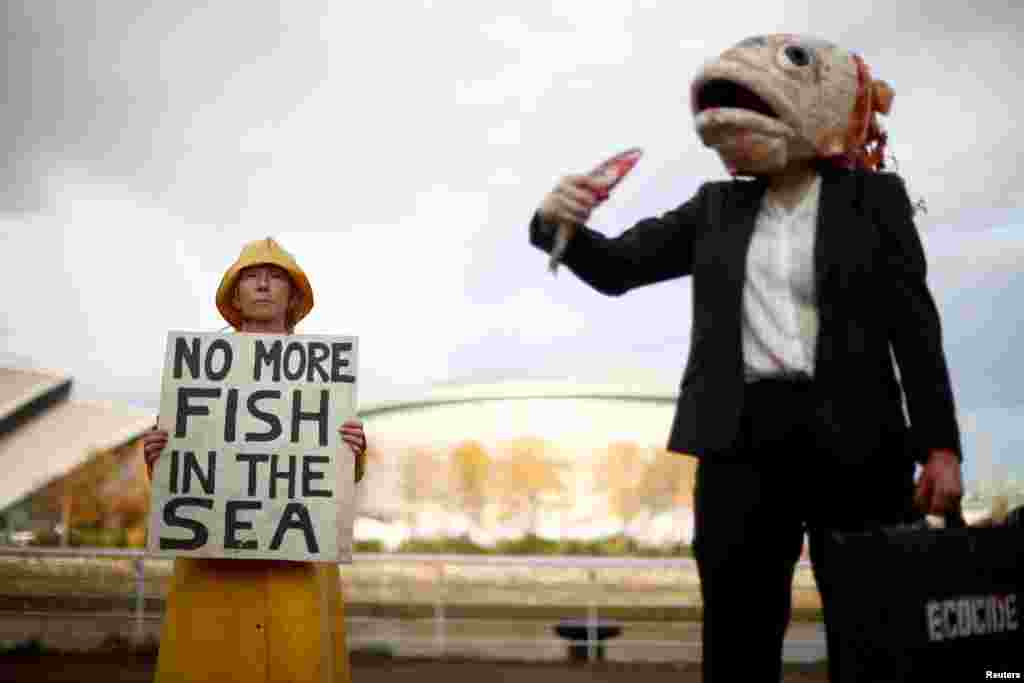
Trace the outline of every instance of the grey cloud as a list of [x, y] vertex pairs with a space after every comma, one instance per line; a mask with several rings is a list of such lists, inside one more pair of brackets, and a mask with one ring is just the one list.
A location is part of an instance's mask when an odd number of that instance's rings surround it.
[[236, 132], [281, 116], [325, 74], [325, 45], [318, 40], [318, 19], [326, 3], [227, 3], [169, 2], [147, 4], [80, 0], [65, 2], [52, 0], [5, 1], [0, 21], [6, 28], [3, 127], [0, 131], [0, 152], [6, 161], [0, 171], [0, 213], [36, 211], [47, 204], [46, 178], [70, 168], [91, 179], [112, 179], [139, 193], [159, 197], [186, 213], [198, 207], [229, 213], [245, 188], [241, 171], [261, 163], [260, 157], [240, 151]]
[[[983, 0], [974, 3], [958, 2], [943, 3], [926, 0], [907, 0], [898, 2], [826, 3], [806, 3], [800, 13], [791, 13], [794, 18], [802, 14], [804, 19], [799, 24], [809, 27], [811, 33], [863, 54], [869, 54], [885, 49], [893, 48], [914, 54], [924, 43], [943, 39], [954, 46], [967, 35], [976, 34], [1010, 35], [1024, 24], [1024, 10], [1016, 0]], [[966, 51], [962, 56], [964, 63], [970, 64], [971, 54]]]
[[[964, 409], [982, 407], [1024, 405], [1024, 364], [1020, 363], [1019, 350], [1024, 344], [1024, 315], [1019, 304], [1024, 294], [1024, 280], [1018, 267], [1002, 267], [979, 274], [974, 283], [967, 284], [950, 282], [933, 285], [937, 302], [943, 317], [945, 347], [958, 404]], [[985, 265], [978, 263], [979, 270]]]

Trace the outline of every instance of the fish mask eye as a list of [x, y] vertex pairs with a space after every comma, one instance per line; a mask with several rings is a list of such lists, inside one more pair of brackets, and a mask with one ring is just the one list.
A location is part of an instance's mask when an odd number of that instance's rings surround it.
[[781, 55], [782, 59], [790, 65], [798, 67], [804, 67], [808, 66], [813, 62], [814, 58], [812, 50], [797, 44], [791, 44], [783, 48]]

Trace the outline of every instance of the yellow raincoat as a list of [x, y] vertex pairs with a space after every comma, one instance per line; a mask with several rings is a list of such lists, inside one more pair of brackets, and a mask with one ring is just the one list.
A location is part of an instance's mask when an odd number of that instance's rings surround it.
[[156, 676], [156, 683], [214, 682], [279, 683], [347, 683], [351, 681], [345, 635], [344, 608], [338, 567], [334, 564], [269, 560], [240, 560], [179, 558], [175, 560], [174, 575], [163, 626]]

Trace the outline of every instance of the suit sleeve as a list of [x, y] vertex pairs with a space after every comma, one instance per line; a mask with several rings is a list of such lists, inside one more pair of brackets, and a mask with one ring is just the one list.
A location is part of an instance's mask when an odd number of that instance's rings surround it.
[[[705, 219], [706, 184], [685, 204], [661, 216], [642, 220], [615, 238], [610, 238], [584, 226], [578, 226], [566, 249], [563, 260], [564, 264], [582, 280], [598, 291], [611, 296], [618, 296], [634, 288], [690, 274], [693, 268], [694, 248], [697, 233]], [[554, 243], [555, 226], [547, 224], [535, 213], [530, 225], [530, 243], [545, 252], [550, 252]]]
[[943, 349], [941, 325], [938, 311], [926, 282], [927, 269], [925, 255], [913, 217], [913, 210], [903, 181], [898, 175], [880, 174], [886, 183], [885, 201], [876, 206], [876, 219], [881, 231], [882, 246], [890, 277], [889, 322], [890, 340], [902, 380], [913, 437], [919, 459], [923, 461], [932, 449], [950, 449], [962, 460], [962, 448], [948, 369]]

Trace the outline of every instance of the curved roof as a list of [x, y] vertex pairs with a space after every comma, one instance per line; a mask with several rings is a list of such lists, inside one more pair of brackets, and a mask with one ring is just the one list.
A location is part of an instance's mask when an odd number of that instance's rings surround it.
[[666, 404], [675, 404], [679, 392], [672, 385], [648, 381], [579, 382], [567, 380], [511, 380], [489, 383], [465, 383], [439, 384], [428, 388], [419, 396], [375, 402], [362, 407], [358, 413], [363, 417], [371, 417], [393, 412], [452, 404], [492, 401], [536, 399], [605, 399]]
[[614, 382], [584, 383], [569, 381], [533, 381], [518, 380], [483, 384], [458, 384], [434, 385], [416, 397], [370, 404], [359, 411], [378, 446], [386, 449], [411, 445], [436, 447], [472, 439], [492, 446], [526, 437], [538, 437], [563, 449], [591, 451], [614, 441], [632, 441], [654, 445], [663, 443], [671, 429], [677, 393], [655, 384]]
[[0, 367], [0, 434], [13, 430], [21, 420], [46, 408], [49, 404], [66, 396], [71, 387], [71, 378], [58, 373], [38, 370], [22, 370]]
[[71, 378], [43, 372], [0, 368], [0, 422], [5, 428], [0, 431], [0, 463], [5, 467], [5, 477], [0, 483], [0, 511], [51, 481], [64, 475], [83, 462], [94, 452], [114, 448], [135, 439], [154, 424], [154, 415], [109, 402], [69, 400], [67, 396], [72, 382]]

